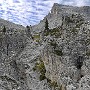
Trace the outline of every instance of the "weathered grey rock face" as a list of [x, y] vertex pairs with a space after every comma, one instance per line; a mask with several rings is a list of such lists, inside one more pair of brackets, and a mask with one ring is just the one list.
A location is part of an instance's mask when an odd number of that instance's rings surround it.
[[[86, 21], [89, 20], [89, 11], [90, 7], [76, 7], [61, 5], [55, 3], [50, 13], [37, 25], [30, 27], [30, 30], [28, 26], [28, 30], [21, 26], [15, 25], [10, 23], [9, 22], [7, 26], [7, 22], [2, 20], [1, 19], [0, 26], [5, 25], [7, 30], [6, 33], [4, 33], [0, 32], [0, 45], [1, 43], [0, 52], [0, 90], [73, 90], [90, 90], [90, 39], [90, 23]], [[48, 19], [49, 23], [49, 31], [44, 31], [45, 21], [46, 17]], [[3, 22], [5, 23], [6, 22], [6, 24], [2, 24]]]
[[[90, 61], [89, 50], [90, 42], [88, 42], [88, 38], [90, 41], [90, 37], [89, 32], [90, 34], [89, 26], [90, 28], [89, 24], [86, 24], [82, 17], [83, 16], [77, 15], [73, 15], [75, 16], [69, 15], [65, 15], [63, 18], [62, 25], [55, 30], [56, 29], [52, 29], [53, 30], [49, 32], [49, 36], [50, 35], [46, 41], [47, 41], [49, 45], [47, 45], [43, 52], [43, 55], [42, 55], [46, 68], [46, 76], [53, 81], [57, 81], [58, 85], [63, 84], [65, 85], [67, 89], [65, 90], [73, 90], [71, 89], [78, 90], [82, 89], [89, 90], [90, 88], [86, 81], [85, 83], [87, 87], [88, 85], [88, 88], [85, 88], [83, 85], [82, 87], [80, 86], [82, 82], [82, 78], [84, 78], [88, 75], [90, 75], [89, 68]], [[56, 37], [58, 34], [56, 33], [61, 33], [60, 32], [63, 34], [59, 34], [60, 35], [58, 38]], [[56, 31], [54, 33], [54, 30]], [[59, 30], [59, 32], [57, 31]], [[89, 65], [86, 65], [87, 64]]]
[[[26, 77], [25, 72], [25, 68], [22, 66], [24, 66], [23, 62], [19, 60], [19, 62], [16, 61], [19, 59], [18, 57], [23, 50], [26, 46], [27, 42], [28, 43], [27, 39], [28, 41], [28, 38], [26, 34], [25, 27], [21, 26], [22, 25], [17, 25], [8, 21], [3, 21], [5, 20], [0, 19], [0, 89], [3, 90], [28, 90], [28, 87], [25, 80]], [[3, 29], [4, 25], [6, 29], [4, 33]]]
[[20, 30], [24, 30], [25, 28], [25, 27], [21, 25], [15, 24], [6, 20], [0, 19], [0, 29], [2, 25], [3, 27], [3, 25], [7, 27], [9, 29], [13, 29]]
[[61, 25], [62, 23], [62, 16], [64, 15], [77, 14], [81, 14], [84, 18], [85, 20], [90, 22], [90, 7], [88, 6], [80, 7], [76, 7], [65, 5], [63, 5], [55, 3], [52, 8], [49, 14], [47, 15], [46, 16], [43, 20], [41, 20], [39, 24], [32, 27], [34, 32], [40, 32], [44, 30], [44, 26], [45, 18], [47, 18], [49, 23], [49, 28], [53, 28]]

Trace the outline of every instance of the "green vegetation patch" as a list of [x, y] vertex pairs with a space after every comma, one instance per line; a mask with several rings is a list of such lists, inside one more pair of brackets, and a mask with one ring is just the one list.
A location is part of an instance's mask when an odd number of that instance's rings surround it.
[[33, 68], [34, 71], [36, 71], [40, 72], [40, 77], [39, 78], [41, 82], [43, 80], [46, 79], [45, 72], [46, 74], [46, 71], [44, 63], [41, 59], [40, 62], [35, 64], [35, 66]]
[[50, 87], [54, 87], [54, 88], [58, 87], [58, 85], [56, 81], [52, 81], [48, 78], [45, 79], [47, 79], [47, 83], [48, 83]]
[[33, 36], [35, 40], [36, 39], [40, 39], [40, 35], [38, 34]]
[[44, 31], [44, 36], [48, 36], [50, 31]]
[[54, 90], [63, 90], [63, 85], [58, 85], [56, 81], [52, 81], [48, 78], [46, 78], [47, 80], [47, 82], [51, 89], [53, 86]]
[[40, 35], [38, 34], [34, 35], [33, 34], [34, 41], [35, 39], [37, 43], [38, 42], [40, 41]]
[[50, 47], [51, 45], [54, 49], [54, 52], [53, 53], [59, 56], [62, 56], [63, 54], [62, 50], [60, 50], [58, 45], [55, 41], [51, 41], [50, 43]]
[[39, 78], [40, 80], [41, 81], [45, 79], [46, 79], [46, 78], [45, 74], [41, 74]]
[[60, 32], [58, 28], [54, 28], [50, 30], [50, 32], [51, 36], [59, 34], [59, 32]]
[[76, 28], [72, 28], [71, 30], [70, 28], [71, 33], [73, 34], [77, 34], [78, 30]]
[[54, 36], [57, 38], [61, 36], [60, 30], [58, 28], [55, 28], [51, 29], [47, 31], [44, 32], [44, 35], [47, 36], [49, 35]]

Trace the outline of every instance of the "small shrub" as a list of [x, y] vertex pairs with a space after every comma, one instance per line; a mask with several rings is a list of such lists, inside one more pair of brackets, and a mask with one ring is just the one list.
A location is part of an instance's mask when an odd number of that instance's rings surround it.
[[39, 42], [41, 40], [36, 40], [36, 42]]
[[60, 30], [58, 28], [55, 28], [51, 29], [47, 30], [49, 31], [44, 31], [44, 36], [49, 36], [47, 35], [55, 36], [57, 38], [61, 36]]
[[40, 80], [41, 81], [45, 79], [46, 79], [46, 78], [45, 74], [41, 74], [39, 78]]
[[71, 29], [71, 33], [74, 34], [78, 33], [77, 32], [76, 28], [72, 28], [74, 29]]
[[85, 42], [86, 45], [89, 45], [90, 43], [90, 39], [87, 39]]
[[6, 27], [4, 25], [3, 30], [4, 35], [6, 32]]
[[62, 84], [60, 87], [59, 85], [59, 90], [66, 90], [64, 86]]
[[33, 39], [37, 42], [41, 41], [40, 40], [40, 35], [38, 33], [37, 35], [33, 35]]
[[52, 89], [53, 86], [55, 90], [56, 87], [58, 87], [58, 85], [56, 81], [51, 81], [51, 80], [47, 78], [47, 81], [49, 85]]
[[32, 36], [36, 39], [41, 37], [40, 36], [40, 35], [37, 34], [37, 35]]
[[50, 83], [52, 81], [48, 78], [46, 78], [48, 83]]
[[81, 68], [83, 64], [83, 60], [84, 60], [83, 56], [79, 56], [77, 60], [76, 61], [76, 65], [77, 69], [81, 69]]
[[40, 62], [35, 64], [34, 68], [33, 66], [33, 71], [37, 71], [40, 72], [40, 77], [39, 78], [41, 82], [43, 80], [47, 78], [46, 77], [45, 75], [46, 71], [44, 63], [41, 59]]
[[87, 51], [86, 54], [88, 56], [90, 56], [90, 51]]
[[57, 38], [61, 36], [60, 30], [58, 28], [54, 28], [50, 30], [50, 34], [51, 36], [55, 36]]
[[33, 71], [36, 71], [36, 67], [33, 67]]
[[63, 54], [61, 50], [54, 50], [54, 53], [59, 56], [62, 56]]
[[48, 36], [49, 35], [49, 31], [44, 31], [44, 36]]
[[[50, 88], [54, 87], [54, 90], [59, 90], [63, 90], [63, 85], [58, 85], [56, 81], [52, 81], [48, 78], [46, 78], [47, 80], [47, 82], [50, 87]], [[65, 88], [64, 86], [64, 90], [67, 90]], [[56, 89], [56, 88], [57, 88], [58, 89]]]
[[78, 24], [76, 24], [76, 28], [80, 28], [80, 25]]
[[45, 26], [45, 30], [49, 30], [49, 26], [48, 19], [46, 17]]
[[49, 45], [53, 46], [54, 50], [57, 46], [57, 43], [53, 41], [49, 43], [51, 44]]
[[34, 68], [33, 66], [33, 71], [36, 71], [37, 69], [38, 62], [37, 64], [36, 62]]
[[46, 73], [46, 68], [45, 70], [44, 62], [42, 60], [37, 66], [37, 70], [42, 74]]
[[54, 87], [58, 87], [57, 83], [58, 82], [54, 81], [52, 83], [51, 81], [51, 86]]

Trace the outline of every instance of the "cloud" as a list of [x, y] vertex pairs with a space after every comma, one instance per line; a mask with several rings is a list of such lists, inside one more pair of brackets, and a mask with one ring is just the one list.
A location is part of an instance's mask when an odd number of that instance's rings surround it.
[[86, 5], [90, 5], [90, 1], [88, 0], [0, 0], [0, 17], [7, 20], [12, 21], [12, 22], [24, 25], [24, 26], [32, 24], [30, 25], [33, 25], [39, 23], [39, 21], [43, 19], [49, 12], [54, 3], [58, 3], [68, 5], [82, 6]]
[[81, 6], [90, 5], [90, 0], [63, 0], [61, 3], [65, 5], [69, 5], [76, 6]]

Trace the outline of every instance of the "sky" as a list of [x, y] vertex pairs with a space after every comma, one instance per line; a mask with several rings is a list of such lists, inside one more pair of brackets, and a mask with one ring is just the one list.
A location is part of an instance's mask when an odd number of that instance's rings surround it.
[[90, 0], [0, 0], [0, 18], [13, 22], [17, 24], [20, 24], [25, 26], [28, 25], [34, 25], [39, 23], [40, 21], [41, 20], [49, 13], [54, 3], [57, 3], [65, 5], [80, 6], [88, 6], [86, 5], [90, 6]]

